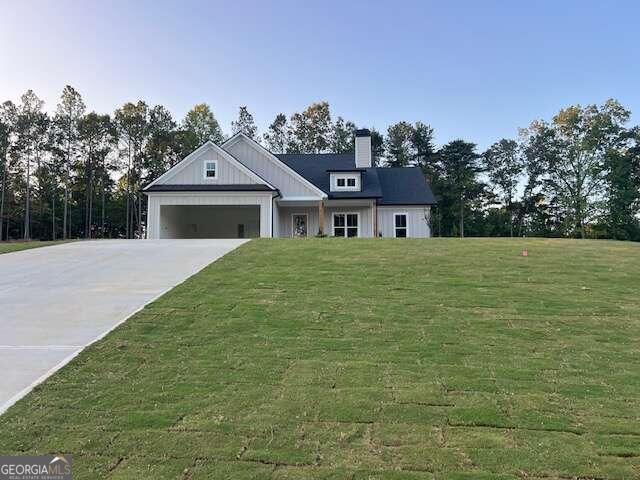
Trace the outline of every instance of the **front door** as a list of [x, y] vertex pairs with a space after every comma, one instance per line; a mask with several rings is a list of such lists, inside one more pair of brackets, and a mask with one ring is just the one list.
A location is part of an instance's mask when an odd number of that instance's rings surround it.
[[293, 237], [307, 237], [307, 214], [293, 214], [292, 219], [292, 233]]

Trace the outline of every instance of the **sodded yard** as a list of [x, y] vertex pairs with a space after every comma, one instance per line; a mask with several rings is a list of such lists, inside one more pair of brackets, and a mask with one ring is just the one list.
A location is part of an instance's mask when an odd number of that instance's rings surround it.
[[49, 246], [64, 243], [64, 241], [31, 241], [15, 242], [0, 242], [0, 254], [8, 253], [34, 248]]
[[[491, 479], [574, 478], [629, 479], [640, 477], [640, 244], [598, 241], [477, 239], [385, 240], [310, 239], [306, 240], [255, 240], [239, 248], [156, 301], [80, 356], [0, 417], [0, 452], [4, 454], [65, 452], [74, 454], [74, 478], [146, 478]], [[529, 248], [529, 258], [519, 256], [524, 245]]]

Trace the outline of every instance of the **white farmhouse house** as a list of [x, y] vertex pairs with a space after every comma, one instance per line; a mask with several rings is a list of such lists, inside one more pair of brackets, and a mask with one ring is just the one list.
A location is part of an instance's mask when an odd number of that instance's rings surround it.
[[356, 130], [355, 135], [355, 154], [273, 154], [244, 134], [238, 133], [220, 146], [208, 141], [145, 188], [148, 199], [147, 237], [151, 239], [190, 238], [231, 238], [312, 236], [318, 234], [341, 237], [430, 237], [430, 207], [437, 203], [419, 167], [389, 168], [372, 166], [371, 136], [369, 130]]

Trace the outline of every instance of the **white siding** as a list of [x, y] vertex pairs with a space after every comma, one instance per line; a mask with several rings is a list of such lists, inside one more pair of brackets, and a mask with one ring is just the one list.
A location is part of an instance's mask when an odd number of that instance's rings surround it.
[[[207, 149], [200, 154], [190, 163], [186, 167], [179, 169], [172, 175], [159, 181], [158, 184], [169, 184], [174, 185], [181, 184], [185, 185], [218, 184], [256, 184], [258, 182], [242, 171], [235, 165], [221, 154], [212, 149]], [[213, 160], [217, 162], [217, 179], [204, 179], [204, 162]]]
[[392, 238], [395, 236], [394, 222], [394, 213], [406, 213], [407, 217], [408, 237], [427, 238], [431, 236], [429, 225], [430, 211], [430, 206], [378, 206], [378, 227], [383, 237]]
[[305, 197], [320, 198], [319, 193], [305, 184], [295, 173], [293, 173], [283, 164], [279, 160], [270, 158], [266, 153], [260, 150], [241, 137], [236, 140], [224, 145], [224, 149], [230, 153], [237, 159], [250, 169], [272, 185], [279, 189], [282, 197]]
[[[295, 207], [289, 206], [278, 206], [278, 237], [292, 237], [292, 214], [308, 214], [308, 236], [315, 236], [319, 230], [319, 211], [318, 206], [299, 206]], [[359, 231], [360, 237], [372, 237], [373, 233], [372, 216], [372, 211], [371, 207], [361, 206], [325, 206], [325, 220], [324, 233], [330, 236], [333, 234], [333, 213], [359, 213]]]
[[367, 168], [372, 166], [372, 157], [371, 136], [366, 136], [362, 137], [355, 137], [355, 163], [357, 168]]
[[292, 214], [307, 214], [308, 218], [307, 219], [308, 224], [307, 226], [308, 236], [311, 237], [317, 235], [319, 228], [319, 210], [317, 206], [313, 207], [307, 206], [302, 207], [278, 206], [278, 237], [292, 237]]
[[271, 194], [239, 194], [214, 192], [180, 193], [157, 193], [148, 193], [148, 221], [147, 238], [154, 239], [163, 238], [160, 229], [161, 225], [160, 214], [162, 205], [260, 205], [260, 237], [270, 237], [272, 232], [272, 198]]
[[373, 236], [372, 211], [372, 206], [355, 206], [351, 207], [347, 206], [342, 206], [338, 207], [325, 207], [325, 233], [330, 236], [333, 235], [333, 213], [359, 213], [359, 236], [362, 237], [369, 238]]

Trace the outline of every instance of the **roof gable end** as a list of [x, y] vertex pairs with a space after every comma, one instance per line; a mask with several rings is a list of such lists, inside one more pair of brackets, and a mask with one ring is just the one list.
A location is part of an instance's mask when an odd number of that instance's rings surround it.
[[[213, 152], [217, 157], [222, 159], [234, 168], [239, 171], [236, 175], [240, 175], [243, 180], [237, 183], [250, 183], [263, 184], [274, 190], [276, 189], [268, 182], [241, 162], [236, 159], [233, 155], [211, 141], [207, 141], [163, 174], [146, 186], [144, 191], [155, 185], [171, 183], [171, 180], [178, 177], [196, 162], [209, 152]], [[177, 183], [184, 184], [184, 180]]]

